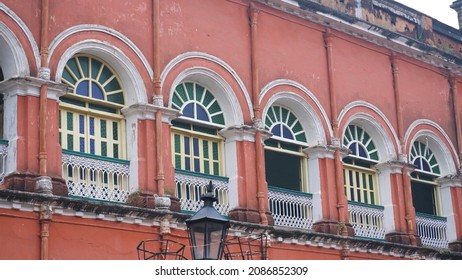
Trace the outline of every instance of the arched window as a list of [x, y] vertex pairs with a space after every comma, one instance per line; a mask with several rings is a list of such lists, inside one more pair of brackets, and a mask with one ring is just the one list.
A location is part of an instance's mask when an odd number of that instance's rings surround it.
[[224, 176], [223, 147], [223, 139], [217, 132], [224, 127], [224, 117], [221, 108], [213, 94], [206, 88], [199, 84], [194, 82], [186, 82], [177, 86], [174, 93], [172, 101], [172, 106], [182, 112], [183, 116], [172, 122], [173, 126], [172, 132], [173, 152], [173, 160], [175, 168], [181, 170], [212, 175]]
[[378, 204], [377, 181], [376, 171], [372, 169], [373, 165], [377, 164], [379, 160], [378, 152], [371, 136], [363, 129], [356, 125], [349, 125], [346, 130], [343, 137], [343, 145], [351, 151], [348, 157], [344, 158], [343, 163], [344, 161], [344, 179], [345, 193], [349, 201], [351, 201], [374, 205]]
[[225, 127], [225, 120], [223, 112], [218, 101], [210, 90], [197, 82], [183, 82], [176, 87], [172, 97], [172, 107], [180, 111], [182, 116], [172, 122], [172, 159], [175, 169], [176, 195], [180, 200], [182, 211], [196, 211], [200, 209], [201, 205], [200, 197], [204, 194], [206, 186], [211, 179], [215, 187], [215, 196], [219, 199], [215, 206], [220, 213], [227, 215], [229, 210], [228, 187], [229, 178], [225, 177], [224, 154], [224, 139], [218, 132]]
[[415, 166], [415, 170], [411, 175], [411, 180], [413, 204], [416, 212], [420, 213], [433, 215], [437, 216], [440, 215], [439, 203], [438, 185], [434, 180], [440, 176], [440, 168], [436, 158], [433, 152], [426, 143], [419, 141], [415, 141], [410, 152], [410, 161]]
[[109, 66], [97, 58], [81, 55], [77, 55], [68, 61], [62, 74], [62, 82], [71, 87], [71, 92], [60, 99], [60, 139], [63, 149], [101, 156], [119, 159], [125, 159], [124, 127], [123, 117], [120, 111], [125, 103], [123, 90], [117, 77]]
[[60, 98], [59, 111], [59, 138], [63, 151], [63, 176], [66, 180], [70, 195], [121, 202], [125, 202], [129, 194], [128, 177], [129, 163], [126, 159], [125, 132], [125, 122], [121, 110], [125, 104], [124, 92], [118, 77], [108, 64], [96, 57], [85, 55], [76, 55], [67, 62], [62, 74], [62, 82], [70, 87], [70, 92]]
[[287, 189], [295, 191], [308, 192], [307, 179], [306, 155], [301, 151], [307, 147], [305, 132], [300, 122], [297, 118], [289, 109], [276, 105], [272, 105], [268, 110], [265, 120], [265, 126], [273, 135], [271, 138], [265, 141], [265, 155], [266, 177], [268, 186]]

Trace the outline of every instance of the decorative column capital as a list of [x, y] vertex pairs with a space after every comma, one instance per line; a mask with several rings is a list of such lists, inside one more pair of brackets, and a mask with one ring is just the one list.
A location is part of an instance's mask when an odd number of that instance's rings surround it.
[[153, 105], [157, 107], [164, 107], [163, 96], [161, 95], [153, 95]]
[[462, 176], [458, 174], [459, 175], [449, 175], [442, 177], [436, 179], [436, 181], [440, 186], [442, 189], [449, 187], [462, 187]]
[[332, 146], [328, 146], [319, 145], [315, 146], [314, 146], [303, 149], [303, 152], [311, 159], [322, 159], [326, 158], [330, 159], [334, 159], [334, 155], [335, 149], [332, 148]]
[[386, 162], [380, 163], [375, 165], [374, 167], [379, 173], [386, 172], [390, 173], [391, 174], [402, 174], [402, 170], [405, 163], [404, 163], [400, 161], [388, 161]]
[[226, 138], [226, 142], [242, 141], [255, 142], [255, 132], [256, 134], [257, 130], [255, 127], [247, 125], [242, 125], [240, 126], [234, 126], [225, 128], [219, 131], [219, 134]]
[[50, 79], [50, 68], [44, 67], [40, 67], [38, 73], [37, 77], [40, 79], [41, 79], [49, 81]]
[[169, 124], [172, 120], [181, 116], [180, 112], [176, 110], [150, 104], [133, 104], [121, 110], [124, 116], [130, 117], [134, 117], [140, 120], [155, 120], [155, 113], [160, 110], [162, 111], [162, 121]]

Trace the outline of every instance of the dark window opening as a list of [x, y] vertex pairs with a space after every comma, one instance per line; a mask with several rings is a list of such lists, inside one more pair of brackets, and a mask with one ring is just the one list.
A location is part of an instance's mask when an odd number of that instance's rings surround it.
[[269, 150], [265, 150], [266, 179], [269, 186], [283, 188], [292, 190], [297, 191], [301, 191], [301, 161], [299, 156], [293, 155], [285, 153]]
[[4, 77], [3, 72], [1, 66], [0, 68], [0, 82], [4, 80]]
[[421, 213], [433, 215], [437, 215], [436, 207], [435, 194], [435, 186], [422, 182], [412, 181], [412, 193], [413, 205], [416, 212]]

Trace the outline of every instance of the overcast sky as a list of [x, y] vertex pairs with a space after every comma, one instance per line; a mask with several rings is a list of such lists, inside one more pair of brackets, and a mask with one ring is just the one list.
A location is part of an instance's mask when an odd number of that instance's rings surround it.
[[449, 7], [455, 0], [394, 0], [412, 8], [430, 16], [446, 24], [458, 29], [459, 27], [458, 25], [457, 14], [454, 10]]

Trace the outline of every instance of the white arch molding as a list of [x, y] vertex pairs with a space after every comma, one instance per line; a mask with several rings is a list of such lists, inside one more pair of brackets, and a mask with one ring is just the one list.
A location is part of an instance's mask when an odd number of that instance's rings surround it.
[[67, 38], [71, 36], [80, 32], [86, 32], [91, 31], [100, 32], [111, 36], [116, 38], [122, 42], [126, 45], [133, 51], [143, 64], [152, 81], [153, 78], [153, 71], [148, 61], [139, 48], [127, 37], [118, 31], [105, 26], [93, 24], [83, 24], [70, 27], [59, 34], [52, 40], [49, 47], [49, 51], [48, 62], [49, 62], [55, 51], [60, 44]]
[[362, 128], [371, 136], [378, 151], [379, 157], [379, 162], [384, 162], [396, 160], [397, 156], [394, 144], [386, 131], [380, 123], [372, 116], [368, 114], [364, 113], [356, 113], [348, 118], [345, 123], [342, 133], [342, 139], [347, 127], [351, 124], [356, 125]]
[[[289, 94], [280, 100], [286, 100], [289, 104], [289, 108], [293, 109], [295, 114], [300, 114], [299, 118], [308, 112], [311, 118], [311, 121], [316, 121], [310, 125], [305, 121], [304, 129], [308, 128], [313, 125], [316, 126], [316, 130], [318, 134], [322, 129], [323, 133], [323, 137], [319, 137], [319, 140], [324, 139], [323, 143], [313, 143], [316, 144], [326, 144], [324, 129], [321, 120], [317, 115], [315, 111], [309, 103], [305, 100], [292, 92], [286, 92]], [[286, 79], [279, 79], [271, 82], [266, 85], [261, 91], [259, 97], [260, 103], [265, 97], [274, 88], [280, 86], [290, 86], [296, 88], [302, 92], [312, 100], [316, 107], [321, 113], [323, 121], [327, 126], [329, 131], [329, 136], [332, 137], [333, 133], [330, 123], [329, 119], [324, 109], [319, 101], [311, 91], [310, 91], [304, 86], [298, 82]], [[274, 102], [276, 96], [272, 96], [267, 104]], [[295, 104], [289, 100], [297, 101], [301, 104]], [[269, 108], [268, 106], [265, 110], [263, 115], [265, 116], [267, 111]], [[300, 118], [299, 121], [303, 121]], [[293, 108], [291, 107], [293, 104]]]
[[[243, 82], [234, 69], [222, 60], [212, 55], [204, 53], [198, 52], [188, 52], [179, 55], [170, 61], [166, 66], [162, 72], [160, 76], [161, 80], [161, 87], [164, 88], [165, 80], [175, 66], [179, 65], [180, 63], [189, 59], [200, 59], [212, 62], [224, 69], [233, 77], [234, 81], [238, 84], [240, 89], [243, 93], [247, 104], [247, 109], [252, 119], [254, 117], [252, 104], [250, 96]], [[197, 67], [193, 69], [203, 69], [209, 73], [208, 76], [214, 76], [220, 80], [225, 87], [231, 91], [226, 94], [235, 96], [235, 94], [228, 82], [227, 82], [217, 73], [209, 69], [202, 67]], [[170, 89], [170, 94], [169, 99], [171, 100], [173, 89], [179, 84], [182, 79], [179, 77], [177, 77], [172, 85], [172, 89]], [[185, 77], [181, 73], [180, 76]], [[243, 121], [239, 123], [243, 125]], [[219, 96], [214, 96], [217, 98]], [[242, 109], [241, 112], [242, 115]]]
[[112, 67], [120, 79], [127, 98], [126, 103], [127, 107], [134, 104], [147, 104], [147, 95], [144, 82], [136, 67], [126, 55], [119, 49], [106, 42], [99, 41], [91, 39], [78, 42], [66, 50], [61, 57], [57, 66], [55, 80], [60, 83], [63, 70], [68, 60], [78, 53], [89, 54], [102, 59]]
[[4, 80], [7, 80], [13, 77], [25, 77], [30, 75], [30, 69], [26, 54], [23, 47], [18, 39], [15, 34], [13, 34], [3, 22], [0, 22], [0, 64], [4, 76]]
[[307, 142], [308, 146], [325, 145], [327, 144], [326, 135], [321, 121], [316, 112], [310, 105], [307, 101], [298, 95], [292, 92], [281, 92], [271, 96], [268, 102], [263, 111], [263, 120], [265, 120], [267, 114], [270, 107], [274, 105], [280, 105], [290, 110], [297, 118], [302, 126], [304, 131], [306, 134]]
[[[414, 135], [412, 139], [407, 138], [404, 140], [411, 140], [405, 142], [412, 146], [415, 141], [420, 141], [428, 145], [428, 146], [433, 152], [440, 167], [441, 177], [449, 175], [453, 175], [457, 173], [457, 169], [453, 159], [453, 155], [456, 155], [455, 150], [449, 149], [439, 137], [432, 131], [426, 129], [420, 130]], [[446, 139], [452, 148], [453, 146], [449, 139]], [[410, 126], [409, 131], [412, 130]], [[410, 136], [407, 133], [406, 136]], [[407, 157], [410, 157], [409, 153]]]
[[234, 126], [240, 126], [244, 124], [244, 118], [240, 104], [232, 88], [220, 75], [209, 69], [201, 67], [195, 67], [186, 69], [176, 77], [169, 92], [169, 108], [172, 108], [172, 100], [175, 89], [180, 84], [184, 82], [196, 82], [209, 89], [217, 100], [223, 112], [225, 120], [225, 124], [227, 127]]
[[370, 129], [366, 131], [373, 137], [375, 143], [382, 147], [386, 147], [384, 151], [383, 148], [379, 153], [380, 161], [395, 160], [397, 155], [395, 148], [395, 144], [398, 148], [398, 152], [401, 153], [400, 149], [399, 138], [390, 122], [384, 113], [375, 106], [365, 101], [359, 100], [348, 104], [343, 108], [338, 117], [338, 123], [342, 123], [348, 112], [354, 108], [359, 107], [364, 107], [369, 109], [376, 113], [384, 122], [392, 134], [392, 139], [383, 126], [371, 115], [363, 112], [355, 114], [349, 117], [349, 119], [345, 121], [345, 126], [341, 135], [343, 136], [347, 126], [353, 121], [361, 126], [365, 125]]

